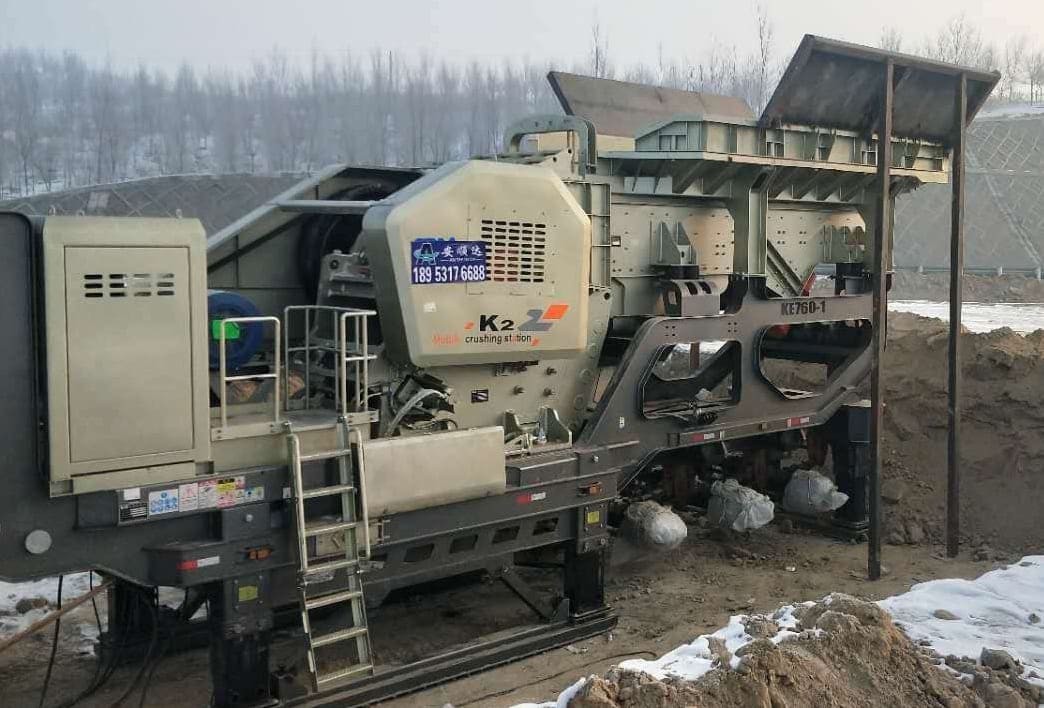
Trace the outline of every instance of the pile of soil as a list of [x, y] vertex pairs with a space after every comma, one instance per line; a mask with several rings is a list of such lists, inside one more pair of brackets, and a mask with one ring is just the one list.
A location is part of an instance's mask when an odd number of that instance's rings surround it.
[[[900, 708], [929, 706], [1007, 708], [1028, 708], [1041, 702], [1041, 690], [1019, 678], [1019, 667], [994, 670], [973, 663], [966, 667], [971, 677], [963, 682], [955, 673], [939, 668], [940, 658], [910, 642], [894, 625], [887, 613], [876, 605], [845, 595], [834, 595], [821, 602], [798, 610], [800, 633], [775, 644], [767, 638], [756, 639], [738, 651], [739, 665], [732, 670], [729, 653], [720, 644], [714, 650], [716, 667], [696, 681], [672, 680], [659, 681], [644, 674], [612, 668], [604, 677], [591, 677], [568, 704], [569, 708], [672, 708], [710, 706], [725, 708], [783, 708], [787, 706], [829, 706], [884, 705]], [[752, 616], [747, 623], [748, 635], [764, 637], [767, 617]]]
[[[1044, 334], [1043, 329], [1023, 337], [1004, 327], [991, 333], [962, 333], [961, 426], [961, 495], [962, 541], [977, 548], [982, 560], [989, 560], [997, 550], [1034, 551], [1044, 546], [1044, 527], [1039, 522], [1040, 499], [1044, 498]], [[890, 314], [888, 344], [883, 366], [885, 409], [882, 447], [884, 452], [883, 485], [885, 540], [894, 544], [942, 540], [945, 520], [947, 413], [947, 326], [941, 321], [904, 313]]]
[[[965, 273], [962, 285], [963, 300], [967, 302], [998, 302], [1035, 303], [1044, 302], [1044, 281], [1022, 275], [980, 276]], [[949, 273], [918, 274], [908, 271], [896, 271], [893, 277], [893, 285], [889, 295], [890, 299], [908, 299], [942, 301], [949, 301]], [[829, 281], [830, 288], [833, 283]]]

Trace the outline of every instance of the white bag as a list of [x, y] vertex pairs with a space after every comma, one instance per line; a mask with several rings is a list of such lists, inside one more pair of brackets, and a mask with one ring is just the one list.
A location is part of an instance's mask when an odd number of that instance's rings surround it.
[[648, 500], [631, 504], [627, 507], [621, 527], [621, 534], [638, 545], [654, 548], [658, 550], [668, 550], [678, 547], [687, 538], [687, 527], [684, 521], [673, 511], [653, 501]]
[[723, 481], [716, 481], [711, 488], [711, 496], [708, 506], [708, 516], [711, 522], [719, 526], [737, 531], [745, 531], [759, 528], [769, 523], [774, 518], [774, 504], [768, 497], [740, 484], [734, 478]]
[[831, 512], [839, 508], [847, 502], [849, 496], [838, 491], [834, 482], [819, 472], [814, 470], [798, 469], [792, 476], [785, 489], [782, 505], [786, 510], [797, 513], [810, 515]]

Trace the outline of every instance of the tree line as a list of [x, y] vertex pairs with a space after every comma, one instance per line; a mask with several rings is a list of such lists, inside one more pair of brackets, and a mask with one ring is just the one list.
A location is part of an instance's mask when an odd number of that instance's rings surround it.
[[[559, 110], [544, 77], [554, 63], [520, 62], [451, 64], [426, 54], [414, 57], [376, 49], [365, 55], [313, 53], [302, 65], [276, 49], [241, 73], [213, 67], [200, 70], [185, 62], [172, 74], [143, 64], [131, 70], [91, 65], [78, 55], [11, 47], [0, 50], [0, 199], [77, 186], [168, 174], [306, 172], [334, 162], [424, 165], [498, 150], [504, 127], [524, 115]], [[737, 96], [760, 112], [785, 65], [776, 52], [773, 24], [764, 9], [756, 8], [752, 30], [754, 48], [748, 52], [712, 42], [697, 59], [668, 59], [661, 51], [655, 64], [616, 67], [609, 40], [596, 23], [592, 28], [588, 56], [572, 65], [558, 67], [590, 75]], [[1039, 100], [1044, 86], [1044, 54], [1024, 38], [1011, 40], [999, 51], [962, 17], [953, 20], [913, 51], [947, 61], [1006, 70], [1001, 95], [1007, 100]], [[903, 36], [893, 28], [884, 30], [878, 43], [884, 48], [904, 50]]]

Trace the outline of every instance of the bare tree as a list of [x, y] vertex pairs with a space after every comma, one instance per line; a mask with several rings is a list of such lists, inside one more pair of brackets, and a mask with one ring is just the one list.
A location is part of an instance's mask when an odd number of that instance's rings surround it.
[[1029, 84], [1029, 100], [1033, 102], [1040, 99], [1041, 87], [1044, 87], [1044, 51], [1040, 50], [1036, 50], [1029, 54], [1026, 61], [1027, 80]]
[[980, 30], [969, 23], [966, 16], [962, 14], [952, 18], [940, 29], [934, 38], [925, 44], [923, 54], [931, 58], [946, 62], [979, 68], [990, 69], [996, 68], [996, 53], [992, 45], [983, 38]]
[[1002, 74], [1003, 90], [1009, 102], [1016, 100], [1016, 88], [1022, 80], [1027, 52], [1028, 41], [1025, 35], [1010, 37], [1005, 44], [1003, 57], [1004, 65]]
[[878, 42], [878, 47], [884, 50], [892, 52], [902, 52], [904, 39], [900, 29], [894, 26], [887, 26], [882, 29]]
[[14, 55], [13, 74], [13, 90], [10, 96], [13, 119], [14, 139], [21, 167], [22, 185], [22, 194], [29, 194], [31, 186], [31, 170], [39, 137], [39, 120], [41, 108], [41, 87], [34, 59], [28, 51], [22, 49]]
[[592, 76], [600, 78], [612, 78], [613, 72], [609, 60], [609, 44], [608, 37], [602, 35], [600, 24], [596, 21], [592, 26], [591, 33], [591, 45], [589, 70]]
[[774, 85], [773, 49], [774, 27], [765, 7], [759, 3], [755, 7], [755, 17], [758, 42], [756, 61], [754, 72], [754, 92], [749, 101], [755, 112], [760, 114], [768, 100], [768, 94], [771, 89], [770, 81]]

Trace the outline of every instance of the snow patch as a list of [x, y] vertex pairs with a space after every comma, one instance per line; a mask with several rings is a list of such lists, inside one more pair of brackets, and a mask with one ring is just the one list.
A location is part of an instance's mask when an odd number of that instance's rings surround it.
[[[961, 322], [963, 326], [976, 333], [988, 332], [1003, 327], [1008, 327], [1020, 334], [1026, 334], [1044, 328], [1044, 303], [976, 303], [964, 302], [962, 308]], [[949, 303], [921, 300], [896, 300], [889, 302], [889, 310], [906, 312], [947, 321], [949, 316]]]
[[[985, 574], [974, 580], [946, 579], [930, 581], [913, 586], [909, 592], [881, 601], [880, 606], [891, 614], [897, 625], [915, 642], [923, 641], [942, 656], [953, 655], [978, 661], [982, 648], [1003, 649], [1024, 664], [1023, 678], [1044, 687], [1044, 678], [1031, 678], [1031, 673], [1044, 677], [1044, 556], [1028, 556], [1017, 563]], [[934, 615], [940, 608], [956, 616], [956, 620], [940, 619]]]

